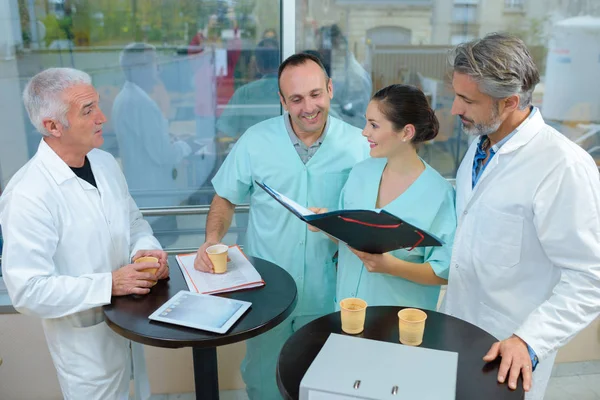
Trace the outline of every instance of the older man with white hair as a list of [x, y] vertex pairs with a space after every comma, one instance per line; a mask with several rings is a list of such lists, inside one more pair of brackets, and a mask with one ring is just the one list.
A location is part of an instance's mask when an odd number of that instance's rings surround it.
[[[51, 68], [34, 76], [24, 90], [23, 99], [31, 121], [43, 137], [33, 158], [14, 175], [0, 199], [0, 217], [4, 238], [2, 271], [14, 307], [21, 313], [40, 317], [63, 395], [65, 399], [128, 399], [132, 364], [136, 381], [136, 398], [143, 399], [150, 396], [142, 348], [113, 332], [103, 320], [102, 306], [111, 303], [111, 296], [144, 295], [157, 280], [168, 277], [167, 257], [129, 194], [125, 179], [115, 159], [109, 154], [98, 149], [103, 143], [102, 126], [106, 119], [98, 104], [99, 97], [87, 73], [67, 68]], [[160, 262], [132, 264], [136, 259], [145, 255], [157, 257]], [[158, 269], [156, 276], [142, 270], [153, 267]]]

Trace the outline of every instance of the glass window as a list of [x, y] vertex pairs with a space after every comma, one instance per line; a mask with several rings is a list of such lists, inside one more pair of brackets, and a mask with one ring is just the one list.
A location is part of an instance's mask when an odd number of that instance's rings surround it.
[[[280, 114], [276, 75], [280, 57], [280, 1], [268, 0], [1, 0], [0, 8], [0, 116], [9, 124], [0, 134], [0, 188], [4, 187], [12, 175], [36, 152], [41, 136], [30, 123], [21, 101], [21, 94], [28, 79], [41, 70], [51, 67], [71, 67], [87, 71], [100, 95], [101, 107], [109, 120], [104, 127], [104, 149], [114, 155], [121, 165], [133, 197], [141, 208], [209, 204], [214, 193], [210, 181], [235, 141], [250, 125]], [[186, 231], [175, 216], [149, 218], [164, 246], [174, 245], [176, 233]], [[195, 227], [204, 226], [201, 220]]]
[[[420, 155], [446, 178], [453, 179], [468, 145], [468, 137], [461, 133], [460, 123], [451, 113], [453, 95], [448, 78], [448, 53], [454, 45], [497, 31], [507, 31], [523, 38], [540, 70], [542, 78], [534, 93], [534, 104], [540, 108], [547, 122], [590, 152], [600, 164], [600, 102], [595, 85], [589, 84], [600, 80], [599, 61], [600, 47], [600, 2], [549, 0], [507, 1], [501, 2], [469, 0], [401, 1], [373, 2], [366, 0], [347, 1], [296, 0], [296, 50], [314, 49], [323, 54], [330, 66], [334, 85], [342, 89], [334, 91], [334, 100], [341, 118], [358, 126], [367, 101], [364, 82], [371, 81], [371, 93], [393, 83], [404, 83], [418, 86], [425, 92], [440, 121], [440, 132], [436, 139], [420, 147]], [[344, 105], [353, 103], [354, 116], [346, 116]], [[520, 12], [506, 13], [507, 8], [518, 8]]]
[[508, 10], [512, 10], [519, 11], [523, 9], [524, 7], [524, 0], [505, 0], [505, 8]]
[[476, 5], [462, 4], [455, 4], [453, 8], [453, 21], [456, 23], [473, 23], [476, 21], [476, 17], [477, 9]]
[[450, 44], [453, 45], [457, 45], [461, 43], [467, 42], [476, 38], [472, 35], [460, 33], [458, 34], [453, 34], [450, 39]]

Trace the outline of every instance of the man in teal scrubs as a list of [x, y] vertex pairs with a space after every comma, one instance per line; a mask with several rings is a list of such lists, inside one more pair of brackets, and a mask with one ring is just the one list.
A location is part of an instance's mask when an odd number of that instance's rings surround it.
[[248, 195], [250, 200], [249, 224], [244, 250], [246, 254], [270, 261], [289, 272], [297, 284], [298, 300], [294, 313], [284, 322], [272, 330], [247, 342], [247, 353], [242, 365], [242, 373], [250, 399], [270, 400], [280, 398], [276, 383], [276, 364], [281, 347], [293, 332], [309, 321], [334, 310], [336, 271], [333, 259], [337, 246], [324, 235], [315, 235], [308, 232], [307, 225], [285, 209], [253, 182], [264, 182], [305, 207], [317, 204], [332, 209], [337, 207], [341, 190], [353, 166], [368, 157], [369, 148], [359, 129], [329, 115], [330, 102], [333, 96], [332, 83], [319, 59], [311, 55], [301, 53], [291, 56], [280, 65], [278, 73], [280, 102], [285, 110], [283, 115], [258, 123], [247, 130], [235, 145], [212, 181], [216, 194], [212, 202], [207, 221], [205, 243], [199, 248], [195, 266], [199, 270], [212, 273], [212, 265], [205, 252], [207, 247], [220, 242], [229, 228], [236, 204], [241, 204]]

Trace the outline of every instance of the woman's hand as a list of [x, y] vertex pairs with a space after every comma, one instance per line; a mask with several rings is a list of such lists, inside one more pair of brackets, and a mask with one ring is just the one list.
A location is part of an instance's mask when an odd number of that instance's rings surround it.
[[362, 261], [366, 268], [369, 272], [378, 273], [390, 273], [392, 263], [394, 258], [391, 254], [387, 253], [381, 254], [373, 254], [359, 251], [351, 247], [348, 248]]
[[[322, 214], [327, 212], [329, 210], [326, 208], [321, 208], [313, 207], [309, 207], [309, 210], [315, 213], [316, 214]], [[309, 224], [308, 227], [309, 230], [313, 232], [319, 232], [321, 231], [317, 228]]]

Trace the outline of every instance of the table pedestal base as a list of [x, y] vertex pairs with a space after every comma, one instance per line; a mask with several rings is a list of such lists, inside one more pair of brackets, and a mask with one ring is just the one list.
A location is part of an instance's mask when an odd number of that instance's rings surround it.
[[193, 355], [194, 375], [196, 398], [198, 400], [219, 400], [218, 370], [217, 365], [217, 355], [216, 348], [193, 348]]

